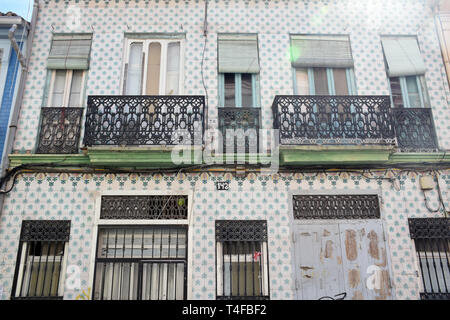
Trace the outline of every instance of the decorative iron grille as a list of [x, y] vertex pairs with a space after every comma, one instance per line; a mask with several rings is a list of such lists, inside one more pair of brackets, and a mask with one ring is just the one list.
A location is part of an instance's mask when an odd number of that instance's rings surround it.
[[219, 125], [219, 129], [222, 135], [223, 143], [223, 153], [228, 153], [231, 149], [235, 153], [257, 153], [259, 149], [260, 108], [238, 108], [226, 107], [224, 108], [218, 108]]
[[45, 154], [65, 154], [78, 153], [79, 141], [83, 108], [68, 108], [63, 107], [59, 108], [53, 107], [46, 108], [41, 108], [41, 124], [38, 145], [36, 153]]
[[154, 226], [100, 226], [98, 237], [93, 295], [94, 300], [177, 300], [186, 299], [187, 293], [187, 227], [178, 225], [166, 226], [156, 225]]
[[450, 252], [449, 248], [450, 238], [450, 219], [446, 218], [410, 218], [408, 219], [411, 238], [414, 239], [424, 290], [420, 294], [422, 300], [450, 300], [450, 269], [449, 258]]
[[293, 213], [295, 219], [376, 219], [380, 218], [380, 210], [378, 196], [376, 195], [293, 195]]
[[216, 298], [219, 300], [269, 300], [269, 277], [267, 235], [267, 225], [266, 221], [260, 220], [216, 220], [216, 266], [217, 270], [216, 289]]
[[12, 290], [11, 299], [20, 300], [49, 300], [53, 299], [60, 300], [63, 298], [63, 289], [64, 285], [61, 281], [64, 259], [66, 252], [66, 245], [69, 240], [70, 234], [70, 220], [23, 220], [18, 252], [18, 256]]
[[85, 146], [109, 145], [124, 146], [151, 145], [202, 145], [204, 123], [204, 96], [88, 96], [84, 141]]
[[185, 195], [172, 195], [168, 196], [160, 195], [154, 196], [102, 196], [100, 216], [101, 219], [183, 219], [187, 219], [188, 205], [188, 197]]
[[21, 237], [20, 240], [23, 241], [69, 241], [70, 230], [71, 222], [70, 220], [24, 220], [22, 223]]
[[395, 127], [399, 149], [403, 152], [428, 152], [439, 151], [431, 108], [394, 108], [393, 112], [395, 120]]
[[263, 220], [216, 220], [215, 224], [216, 232], [216, 241], [267, 241], [267, 222]]
[[280, 130], [280, 143], [289, 145], [330, 144], [395, 144], [395, 134], [390, 113], [390, 96], [276, 96], [272, 106], [274, 121], [273, 127]]

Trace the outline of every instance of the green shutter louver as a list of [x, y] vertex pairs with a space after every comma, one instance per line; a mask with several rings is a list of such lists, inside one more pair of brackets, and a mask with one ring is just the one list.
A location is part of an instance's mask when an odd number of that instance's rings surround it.
[[387, 72], [389, 77], [407, 76], [414, 75], [423, 75], [426, 70], [419, 48], [416, 37], [404, 36], [402, 37], [382, 37], [382, 44], [387, 65]]
[[89, 61], [92, 39], [92, 34], [67, 34], [63, 35], [54, 35], [48, 60], [47, 69], [60, 69], [83, 70], [87, 70], [89, 67]]
[[312, 67], [345, 68], [353, 68], [353, 62], [349, 38], [346, 36], [329, 36], [297, 35], [291, 35], [291, 58], [292, 66], [297, 68]]
[[218, 34], [218, 73], [259, 73], [260, 69], [259, 63], [257, 35], [238, 35]]

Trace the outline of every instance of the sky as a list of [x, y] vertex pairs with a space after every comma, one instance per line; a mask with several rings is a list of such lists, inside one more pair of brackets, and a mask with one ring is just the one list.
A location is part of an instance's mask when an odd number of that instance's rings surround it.
[[10, 11], [14, 12], [29, 21], [30, 21], [32, 13], [33, 5], [34, 0], [0, 0], [0, 12], [6, 13], [6, 12]]

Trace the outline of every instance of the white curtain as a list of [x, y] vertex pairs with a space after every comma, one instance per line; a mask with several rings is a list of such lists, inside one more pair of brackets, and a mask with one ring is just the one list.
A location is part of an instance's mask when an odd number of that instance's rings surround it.
[[166, 90], [165, 95], [175, 95], [179, 94], [179, 88], [180, 66], [180, 42], [174, 42], [168, 44], [167, 53], [167, 60], [166, 83]]
[[142, 57], [143, 43], [131, 43], [130, 48], [129, 58], [125, 90], [125, 95], [141, 95], [142, 73]]

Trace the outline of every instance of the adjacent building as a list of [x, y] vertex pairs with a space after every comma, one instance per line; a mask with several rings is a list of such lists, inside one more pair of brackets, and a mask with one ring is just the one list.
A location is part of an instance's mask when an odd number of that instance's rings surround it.
[[449, 87], [445, 75], [435, 1], [421, 0], [326, 0], [322, 1], [268, 0], [202, 0], [74, 1], [37, 0], [35, 31], [17, 132], [4, 185], [4, 203], [0, 217], [0, 285], [3, 299], [91, 299], [95, 300], [222, 299], [446, 299], [450, 298], [449, 241], [450, 132]]

